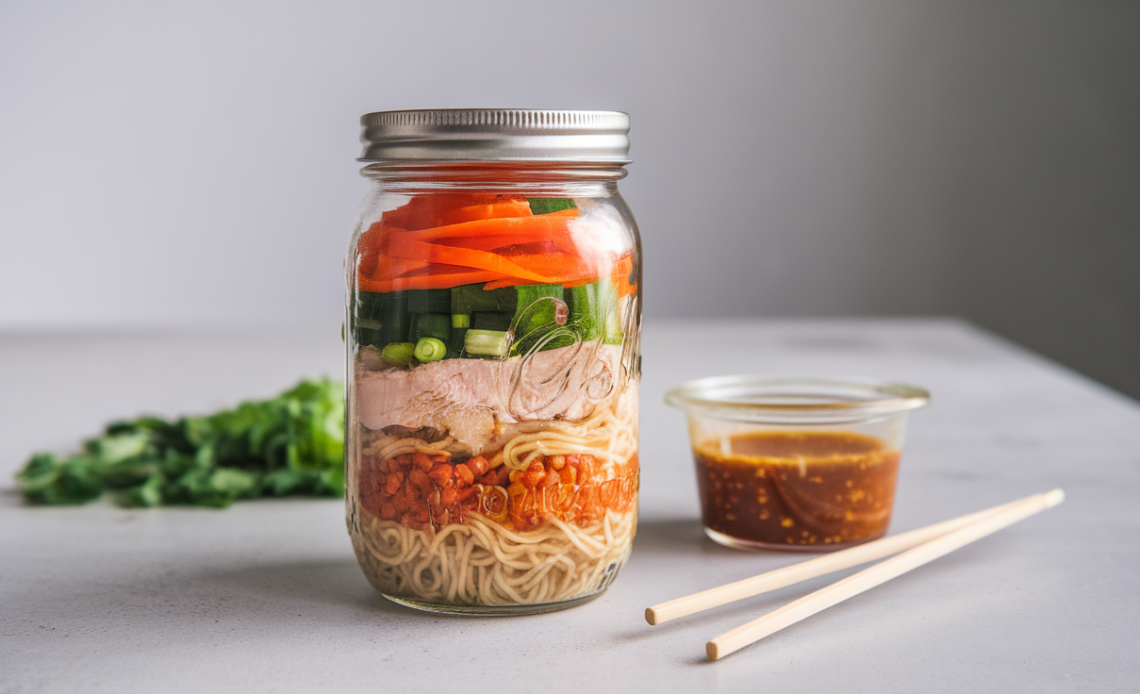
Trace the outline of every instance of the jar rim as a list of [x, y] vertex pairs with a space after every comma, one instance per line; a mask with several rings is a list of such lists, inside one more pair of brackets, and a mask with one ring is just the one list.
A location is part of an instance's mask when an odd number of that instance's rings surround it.
[[414, 161], [455, 162], [535, 162], [554, 161], [629, 164], [629, 114], [616, 111], [550, 110], [532, 109], [431, 109], [372, 112], [361, 116], [361, 142], [364, 146], [359, 162]]
[[848, 423], [904, 414], [926, 406], [931, 398], [927, 390], [910, 385], [866, 378], [838, 377], [769, 377], [749, 375], [735, 375], [705, 378], [687, 382], [667, 392], [665, 402], [688, 413], [735, 421], [774, 424], [819, 424]]

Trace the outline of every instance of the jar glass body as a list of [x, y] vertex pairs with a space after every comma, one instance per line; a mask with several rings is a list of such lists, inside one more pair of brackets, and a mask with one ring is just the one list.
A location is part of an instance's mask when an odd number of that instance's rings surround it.
[[617, 191], [620, 165], [372, 164], [362, 171], [372, 184], [359, 210], [347, 256], [346, 521], [360, 565], [370, 582], [386, 597], [409, 606], [443, 612], [505, 614], [545, 612], [585, 602], [606, 590], [628, 557], [636, 526], [638, 475], [637, 435], [641, 284], [640, 241], [632, 215]]

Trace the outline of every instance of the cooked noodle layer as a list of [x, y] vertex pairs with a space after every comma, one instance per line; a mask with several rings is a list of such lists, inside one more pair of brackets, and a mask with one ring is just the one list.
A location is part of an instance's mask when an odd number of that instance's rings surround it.
[[614, 399], [612, 406], [599, 407], [586, 419], [580, 422], [552, 421], [544, 423], [543, 430], [514, 436], [503, 448], [504, 461], [508, 468], [515, 470], [525, 470], [538, 456], [585, 454], [592, 455], [611, 464], [623, 464], [637, 452], [637, 435], [636, 386], [632, 385], [619, 397]]
[[636, 509], [626, 513], [607, 512], [602, 520], [584, 529], [552, 518], [546, 526], [529, 532], [516, 532], [479, 515], [469, 516], [464, 524], [452, 523], [437, 531], [417, 531], [364, 513], [360, 519], [360, 532], [353, 534], [354, 546], [370, 580], [382, 593], [426, 602], [484, 606], [550, 603], [588, 596], [605, 589], [627, 559], [636, 527]]

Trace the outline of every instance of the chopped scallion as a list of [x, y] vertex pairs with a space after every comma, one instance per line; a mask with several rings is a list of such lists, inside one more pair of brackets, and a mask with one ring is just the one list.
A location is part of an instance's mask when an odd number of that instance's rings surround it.
[[415, 345], [411, 343], [390, 343], [383, 348], [381, 352], [381, 356], [383, 360], [391, 364], [402, 366], [410, 365], [414, 357]]
[[509, 332], [500, 331], [471, 329], [466, 332], [464, 348], [466, 353], [476, 356], [503, 357], [508, 353], [511, 341], [511, 336]]
[[439, 339], [431, 337], [424, 337], [419, 339], [414, 348], [414, 358], [423, 363], [428, 363], [442, 359], [447, 354], [447, 348], [444, 342]]

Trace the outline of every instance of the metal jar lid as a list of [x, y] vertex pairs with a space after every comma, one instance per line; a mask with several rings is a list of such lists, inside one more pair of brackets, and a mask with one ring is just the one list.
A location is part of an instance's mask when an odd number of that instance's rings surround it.
[[629, 117], [626, 113], [609, 111], [538, 110], [516, 109], [441, 109], [374, 112], [361, 117], [361, 141], [364, 147], [360, 162], [405, 161], [567, 161], [629, 164]]

